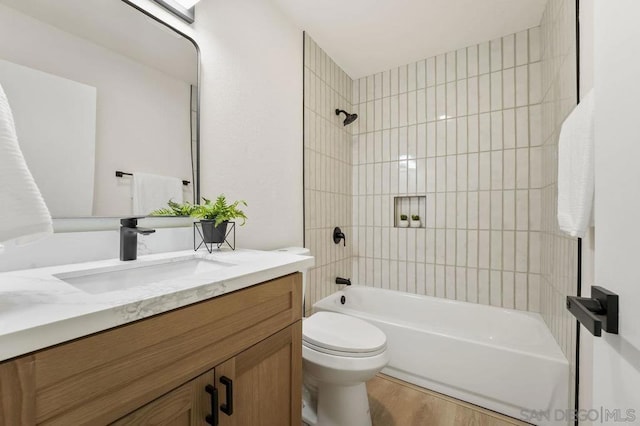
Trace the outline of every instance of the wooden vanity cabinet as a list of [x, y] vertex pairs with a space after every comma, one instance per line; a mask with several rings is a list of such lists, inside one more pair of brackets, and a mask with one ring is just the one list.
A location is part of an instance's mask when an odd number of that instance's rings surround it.
[[296, 273], [215, 298], [30, 354], [0, 364], [0, 426], [43, 424], [48, 425], [205, 425], [215, 423], [216, 413], [218, 425], [277, 426], [301, 424], [301, 393], [302, 371], [301, 342], [301, 274]]

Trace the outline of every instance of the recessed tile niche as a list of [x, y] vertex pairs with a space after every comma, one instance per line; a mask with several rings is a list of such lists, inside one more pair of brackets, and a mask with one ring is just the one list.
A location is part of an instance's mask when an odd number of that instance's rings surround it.
[[[426, 196], [420, 195], [411, 195], [409, 196], [400, 196], [394, 197], [394, 227], [400, 227], [400, 219], [401, 215], [406, 215], [412, 228], [424, 228], [426, 220], [425, 216], [426, 212]], [[418, 215], [420, 219], [420, 226], [416, 226], [411, 219], [413, 215]]]

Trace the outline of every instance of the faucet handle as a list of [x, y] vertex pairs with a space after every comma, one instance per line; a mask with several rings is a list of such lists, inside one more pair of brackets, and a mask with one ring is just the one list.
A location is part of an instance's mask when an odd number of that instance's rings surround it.
[[335, 244], [339, 244], [340, 240], [342, 240], [344, 244], [345, 248], [346, 246], [346, 237], [345, 235], [339, 227], [335, 227], [333, 233], [333, 240]]
[[144, 216], [137, 216], [135, 217], [130, 217], [122, 218], [120, 221], [121, 226], [125, 227], [134, 228], [138, 225], [137, 224], [138, 219], [142, 219], [146, 217]]

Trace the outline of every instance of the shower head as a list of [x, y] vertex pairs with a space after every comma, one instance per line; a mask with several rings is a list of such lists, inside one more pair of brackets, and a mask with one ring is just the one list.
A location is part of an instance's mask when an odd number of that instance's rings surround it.
[[351, 114], [345, 111], [346, 110], [336, 109], [336, 115], [340, 115], [338, 114], [344, 113], [346, 117], [343, 122], [344, 126], [346, 126], [352, 123], [357, 120], [358, 116], [357, 114]]

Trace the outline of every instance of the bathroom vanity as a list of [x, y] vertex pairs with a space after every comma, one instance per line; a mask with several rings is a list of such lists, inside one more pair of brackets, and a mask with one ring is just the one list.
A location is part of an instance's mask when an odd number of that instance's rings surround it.
[[[77, 276], [79, 266], [86, 274], [120, 266], [113, 260], [0, 274], [0, 344], [4, 361], [0, 361], [0, 425], [33, 424], [69, 425], [98, 424], [247, 425], [251, 424], [282, 425], [301, 423], [301, 310], [302, 288], [300, 270], [313, 265], [313, 258], [284, 254], [241, 250], [198, 257], [227, 263], [228, 267], [194, 275], [188, 279], [166, 280], [171, 284], [149, 284], [91, 294], [63, 281], [71, 272]], [[16, 282], [26, 283], [30, 279], [40, 292], [50, 292], [50, 303], [34, 297], [33, 287], [24, 290], [24, 301], [30, 298], [42, 308], [38, 318], [24, 318], [23, 325], [14, 323], [21, 319]], [[62, 302], [62, 287], [67, 287], [67, 297], [77, 302], [79, 297], [86, 297], [85, 313], [57, 313], [53, 307]], [[153, 262], [185, 258], [173, 254], [148, 256], [142, 261]], [[8, 358], [9, 350], [24, 351], [30, 345], [41, 345], [46, 341], [47, 347]], [[73, 338], [71, 334], [103, 325], [111, 320], [113, 326]], [[23, 314], [35, 311], [25, 304]], [[55, 339], [64, 341], [48, 346]]]

